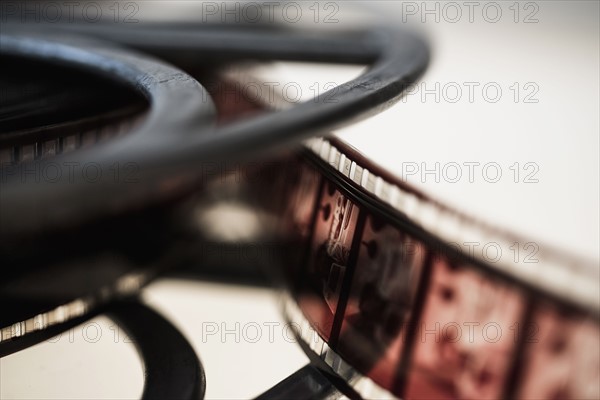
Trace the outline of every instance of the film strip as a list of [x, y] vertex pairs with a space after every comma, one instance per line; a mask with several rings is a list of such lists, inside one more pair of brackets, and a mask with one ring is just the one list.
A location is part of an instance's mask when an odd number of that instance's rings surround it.
[[[257, 202], [277, 216], [276, 236], [284, 239], [286, 248], [282, 263], [275, 266], [287, 286], [283, 299], [284, 314], [306, 349], [314, 354], [364, 398], [443, 399], [465, 398], [592, 399], [600, 397], [600, 344], [598, 270], [593, 263], [568, 256], [546, 247], [539, 248], [540, 263], [505, 257], [490, 260], [451, 246], [459, 240], [481, 238], [498, 243], [524, 242], [522, 237], [495, 229], [446, 207], [407, 185], [338, 139], [315, 138], [307, 140], [304, 147], [281, 162], [277, 171], [269, 170]], [[235, 69], [225, 72], [226, 79], [238, 82], [258, 82], [263, 71], [256, 73]], [[266, 105], [280, 110], [290, 106], [278, 96]]]
[[[434, 206], [405, 187], [393, 186], [375, 173], [377, 168], [353, 157], [354, 151], [336, 141], [314, 139], [307, 143], [307, 149], [297, 156], [275, 192], [282, 193], [281, 232], [292, 237], [298, 250], [284, 263], [291, 294], [283, 306], [288, 320], [297, 324], [299, 338], [336, 373], [345, 379], [365, 398], [393, 395], [404, 399], [457, 398], [595, 398], [599, 396], [599, 336], [597, 290], [591, 265], [569, 269], [569, 263], [547, 268], [538, 264], [536, 277], [520, 275], [519, 264], [503, 270], [501, 265], [490, 265], [454, 250], [439, 240], [444, 225], [417, 211], [420, 206], [430, 211]], [[577, 295], [551, 283], [560, 281], [544, 276], [557, 272], [551, 268], [561, 268], [563, 279], [573, 282]], [[395, 207], [403, 196], [413, 196], [412, 205], [401, 212]], [[414, 221], [432, 221], [429, 226]], [[587, 278], [593, 282], [579, 285]]]

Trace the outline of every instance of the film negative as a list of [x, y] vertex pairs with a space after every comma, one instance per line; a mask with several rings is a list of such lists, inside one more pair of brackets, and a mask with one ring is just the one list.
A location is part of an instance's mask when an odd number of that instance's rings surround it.
[[[392, 216], [389, 205], [378, 199], [366, 199], [364, 188], [372, 181], [373, 194], [382, 192], [380, 178], [373, 173], [363, 181], [349, 178], [350, 170], [366, 169], [367, 165], [356, 162], [340, 142], [317, 139], [297, 155], [291, 170], [305, 177], [300, 180], [294, 179], [296, 190], [281, 191], [286, 197], [278, 200], [286, 204], [315, 204], [314, 212], [299, 208], [282, 214], [280, 230], [295, 237], [305, 254], [304, 265], [288, 264], [292, 297], [286, 302], [285, 311], [289, 321], [305, 321], [299, 335], [334, 371], [347, 378], [365, 398], [387, 393], [405, 399], [498, 398], [598, 398], [598, 339], [600, 335], [597, 307], [592, 292], [587, 302], [567, 297], [559, 290], [549, 291], [535, 281], [515, 279], [512, 271], [498, 270], [444, 245], [431, 234], [414, 223], [408, 214]], [[408, 189], [397, 187], [400, 196]], [[539, 274], [549, 273], [540, 267]]]
[[[542, 255], [548, 266], [519, 265], [513, 260], [491, 263], [450, 245], [468, 230], [500, 242], [511, 241], [510, 234], [498, 231], [443, 206], [403, 183], [353, 149], [336, 139], [312, 139], [300, 150], [285, 160], [276, 184], [265, 187], [259, 203], [270, 208], [279, 218], [277, 232], [291, 244], [283, 263], [288, 293], [284, 298], [284, 311], [289, 321], [297, 324], [299, 337], [310, 350], [365, 398], [396, 397], [409, 399], [502, 398], [598, 398], [598, 340], [600, 336], [597, 291], [594, 284], [586, 285], [583, 281], [597, 281], [594, 266], [545, 248]], [[564, 277], [578, 293], [566, 290], [553, 274]], [[575, 378], [571, 363], [582, 366], [587, 371]], [[577, 335], [587, 335], [577, 350], [575, 344]], [[554, 385], [543, 384], [547, 379], [553, 379]], [[573, 335], [561, 331], [566, 327]]]
[[[595, 398], [600, 395], [597, 383], [600, 376], [598, 356], [600, 331], [595, 267], [587, 262], [568, 257], [546, 247], [541, 248], [543, 264], [532, 266], [501, 259], [495, 264], [451, 245], [468, 230], [499, 242], [511, 241], [512, 234], [498, 231], [433, 201], [396, 178], [337, 139], [311, 139], [302, 147], [259, 174], [251, 194], [261, 209], [267, 208], [276, 218], [275, 233], [285, 244], [282, 261], [272, 266], [285, 280], [284, 311], [286, 318], [298, 328], [297, 335], [307, 348], [364, 398], [394, 397], [410, 399]], [[253, 80], [252, 74], [227, 73], [225, 79]], [[572, 291], [566, 290], [558, 275], [572, 285]], [[450, 221], [459, 226], [449, 228]]]

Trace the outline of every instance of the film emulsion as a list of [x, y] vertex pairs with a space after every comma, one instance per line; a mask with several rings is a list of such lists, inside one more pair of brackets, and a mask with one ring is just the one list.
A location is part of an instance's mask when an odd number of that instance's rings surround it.
[[502, 397], [503, 392], [517, 340], [514, 331], [521, 321], [525, 300], [519, 290], [485, 275], [473, 268], [452, 263], [445, 256], [437, 255], [431, 258], [432, 265], [430, 281], [423, 312], [417, 326], [409, 375], [407, 380], [406, 399], [423, 399], [438, 398], [442, 399], [463, 398], [493, 399]]
[[298, 300], [301, 308], [316, 330], [325, 339], [329, 339], [331, 334], [335, 314], [338, 308], [338, 301], [342, 292], [345, 275], [348, 271], [350, 254], [358, 217], [360, 210], [354, 203], [340, 192], [332, 183], [327, 183], [319, 200], [310, 251], [310, 258], [306, 266], [303, 287]]
[[[318, 167], [305, 160], [298, 169], [304, 178], [287, 181], [306, 186], [283, 192], [289, 200], [282, 224], [301, 241], [308, 241], [306, 262], [290, 285], [299, 289], [297, 299], [300, 308], [311, 325], [338, 357], [388, 392], [406, 399], [498, 399], [506, 397], [527, 398], [543, 392], [545, 398], [595, 398], [598, 372], [597, 350], [598, 325], [595, 320], [579, 313], [559, 312], [555, 302], [538, 298], [526, 288], [493, 274], [473, 263], [466, 257], [418, 235], [382, 216], [379, 210], [367, 207], [342, 185], [325, 175], [318, 179]], [[313, 210], [298, 204], [301, 197], [317, 207]], [[533, 372], [547, 370], [548, 375]]]
[[575, 314], [543, 301], [537, 305], [531, 324], [524, 328], [525, 351], [523, 357], [523, 369], [520, 375], [520, 384], [516, 393], [517, 397], [525, 399], [537, 397], [552, 399], [585, 399], [600, 398], [600, 387], [598, 383], [598, 378], [600, 374], [600, 363], [598, 357], [600, 353], [600, 330], [598, 324], [591, 318], [583, 314]]
[[405, 347], [405, 331], [410, 319], [424, 260], [424, 249], [423, 245], [386, 222], [380, 217], [369, 215], [362, 234], [357, 262], [352, 279], [337, 348], [338, 353], [360, 371], [384, 387], [393, 387], [402, 354]]

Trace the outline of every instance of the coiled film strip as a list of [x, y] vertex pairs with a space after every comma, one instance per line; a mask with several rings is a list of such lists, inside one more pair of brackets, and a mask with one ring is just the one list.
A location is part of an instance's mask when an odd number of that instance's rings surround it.
[[[298, 250], [286, 262], [286, 276], [292, 294], [284, 304], [288, 321], [298, 323], [300, 338], [338, 374], [347, 380], [365, 398], [394, 395], [405, 399], [456, 398], [598, 398], [599, 338], [597, 287], [593, 266], [555, 263], [528, 265], [489, 263], [454, 250], [442, 240], [457, 240], [444, 235], [449, 231], [458, 236], [462, 229], [475, 229], [497, 240], [502, 240], [502, 235], [461, 216], [439, 206], [404, 185], [400, 186], [385, 180], [379, 168], [358, 155], [356, 151], [336, 140], [315, 139], [310, 141], [273, 193], [280, 193], [281, 232], [291, 236]], [[462, 221], [463, 226], [451, 227], [444, 217]], [[564, 280], [574, 285], [568, 292]], [[551, 252], [542, 259], [557, 256]]]

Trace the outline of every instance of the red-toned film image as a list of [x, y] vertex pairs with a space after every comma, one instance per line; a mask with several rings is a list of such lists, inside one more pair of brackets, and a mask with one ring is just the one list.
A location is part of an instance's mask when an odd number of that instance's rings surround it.
[[515, 348], [518, 341], [517, 331], [523, 314], [525, 300], [521, 293], [508, 285], [496, 281], [471, 268], [451, 264], [446, 257], [437, 255], [432, 258], [431, 280], [421, 319], [417, 327], [411, 364], [404, 399], [497, 399], [502, 397]]
[[304, 284], [308, 286], [303, 291], [299, 300], [300, 307], [309, 321], [316, 330], [325, 340], [329, 340], [332, 326], [348, 265], [349, 257], [359, 212], [359, 208], [333, 186], [330, 182], [324, 190], [318, 206], [319, 208], [315, 224], [310, 256]]
[[521, 384], [516, 394], [518, 398], [525, 399], [541, 398], [546, 399], [600, 399], [600, 365], [599, 361], [600, 347], [600, 331], [597, 323], [591, 319], [565, 312], [546, 304], [538, 307], [531, 325], [525, 332], [526, 348], [523, 359], [524, 366], [520, 376]]
[[382, 386], [392, 390], [405, 342], [405, 329], [410, 317], [424, 259], [424, 249], [423, 245], [394, 227], [371, 215], [367, 218], [361, 241], [357, 263], [354, 271], [337, 350], [340, 355], [363, 373]]

